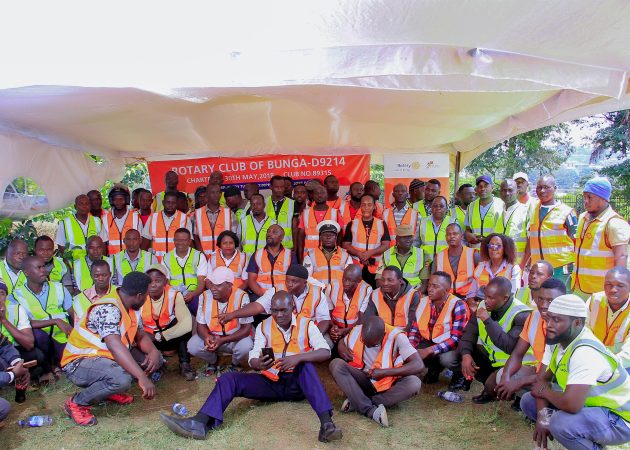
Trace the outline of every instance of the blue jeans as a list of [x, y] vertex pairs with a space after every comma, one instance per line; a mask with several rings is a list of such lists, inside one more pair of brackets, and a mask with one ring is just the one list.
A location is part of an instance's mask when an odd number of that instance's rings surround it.
[[[553, 438], [569, 450], [578, 449], [599, 449], [607, 445], [619, 445], [630, 441], [630, 429], [623, 419], [606, 408], [598, 407], [585, 407], [577, 413], [573, 414], [558, 410], [555, 411], [550, 420], [549, 430]], [[520, 405], [523, 413], [532, 420], [537, 420], [536, 400], [529, 392], [522, 397]]]

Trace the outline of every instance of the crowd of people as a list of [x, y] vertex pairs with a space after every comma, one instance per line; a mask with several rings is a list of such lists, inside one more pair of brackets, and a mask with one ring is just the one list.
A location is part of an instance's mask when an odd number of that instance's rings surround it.
[[[234, 397], [281, 401], [308, 400], [320, 422], [319, 441], [341, 440], [342, 431], [332, 420], [333, 407], [313, 364], [327, 362], [332, 378], [346, 396], [340, 411], [360, 414], [387, 428], [387, 409], [420, 393], [422, 383], [435, 384], [445, 369], [450, 373], [449, 391], [469, 390], [475, 378], [484, 385], [472, 402], [508, 401], [536, 424], [534, 438], [542, 447], [550, 436], [568, 448], [591, 448], [630, 441], [630, 273], [627, 268], [630, 225], [609, 206], [612, 187], [606, 178], [589, 179], [584, 188], [584, 214], [557, 200], [555, 179], [548, 174], [535, 181], [536, 197], [530, 196], [528, 176], [522, 172], [502, 181], [496, 198], [492, 179], [487, 174], [457, 188], [452, 205], [437, 179], [395, 185], [392, 204], [380, 203], [381, 187], [373, 180], [351, 183], [345, 196], [334, 174], [299, 185], [288, 177], [272, 176], [268, 198], [259, 193], [258, 185], [224, 186], [221, 172], [212, 173], [207, 186], [198, 188], [192, 198], [178, 189], [178, 174], [168, 171], [162, 193], [116, 185], [108, 194], [110, 208], [105, 210], [99, 190], [76, 196], [73, 213], [60, 221], [56, 237], [38, 236], [31, 253], [25, 241], [13, 239], [0, 266], [0, 366], [0, 386], [15, 384], [15, 402], [24, 402], [29, 384], [53, 382], [63, 374], [79, 389], [62, 406], [67, 415], [83, 427], [98, 423], [90, 407], [104, 400], [124, 405], [134, 401], [128, 390], [135, 379], [145, 399], [154, 398], [167, 356], [177, 356], [181, 377], [193, 383], [199, 376], [190, 358], [203, 360], [202, 376], [216, 376], [216, 385], [197, 414], [184, 418], [161, 413], [162, 422], [177, 435], [201, 439], [223, 422], [224, 412]], [[7, 417], [11, 404], [0, 397], [0, 422]]]

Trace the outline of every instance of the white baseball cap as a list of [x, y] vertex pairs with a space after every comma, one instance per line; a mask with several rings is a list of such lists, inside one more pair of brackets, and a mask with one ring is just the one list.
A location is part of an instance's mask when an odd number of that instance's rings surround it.
[[526, 173], [522, 172], [518, 172], [513, 175], [513, 180], [517, 180], [517, 179], [521, 178], [528, 182], [529, 182], [528, 176]]

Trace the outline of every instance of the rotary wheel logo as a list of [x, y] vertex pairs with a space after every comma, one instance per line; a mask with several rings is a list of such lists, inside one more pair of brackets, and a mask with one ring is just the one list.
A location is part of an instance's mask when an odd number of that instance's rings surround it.
[[421, 166], [421, 164], [419, 162], [415, 161], [412, 164], [412, 169], [415, 170], [419, 170]]

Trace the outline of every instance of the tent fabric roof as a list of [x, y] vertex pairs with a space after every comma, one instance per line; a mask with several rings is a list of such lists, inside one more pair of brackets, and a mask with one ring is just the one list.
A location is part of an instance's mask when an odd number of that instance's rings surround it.
[[[594, 2], [588, 0], [463, 2], [458, 0], [339, 1], [207, 4], [172, 7], [148, 2], [114, 2], [95, 14], [92, 6], [78, 2], [44, 5], [35, 17], [21, 4], [4, 7], [6, 17], [28, 17], [28, 24], [18, 19], [0, 29], [0, 39], [13, 45], [2, 49], [4, 65], [0, 85], [0, 152], [9, 163], [0, 175], [0, 194], [16, 176], [31, 176], [48, 196], [48, 208], [55, 209], [69, 204], [77, 192], [85, 192], [120, 174], [125, 162], [133, 158], [162, 159], [215, 155], [247, 156], [268, 153], [368, 152], [373, 153], [461, 152], [463, 165], [496, 143], [521, 132], [587, 115], [630, 107], [628, 80], [630, 68], [630, 3], [621, 0]], [[0, 214], [25, 216], [42, 210], [21, 211], [0, 200]], [[108, 162], [96, 166], [84, 154], [102, 155]]]

